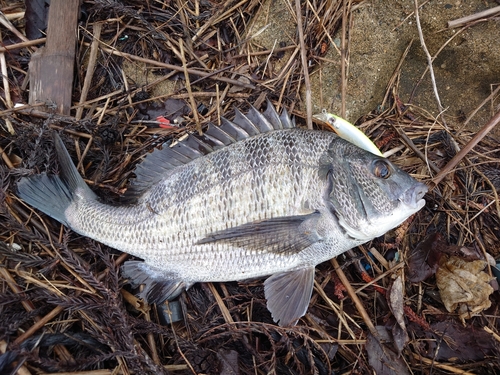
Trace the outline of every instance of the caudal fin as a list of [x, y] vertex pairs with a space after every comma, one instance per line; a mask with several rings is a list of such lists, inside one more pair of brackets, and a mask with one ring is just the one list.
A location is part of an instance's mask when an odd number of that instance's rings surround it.
[[61, 139], [57, 133], [54, 133], [54, 140], [61, 171], [60, 176], [43, 174], [22, 178], [17, 185], [18, 194], [25, 202], [64, 224], [70, 226], [65, 215], [65, 211], [74, 200], [79, 199], [96, 199], [95, 195], [86, 184], [79, 174], [70, 157]]

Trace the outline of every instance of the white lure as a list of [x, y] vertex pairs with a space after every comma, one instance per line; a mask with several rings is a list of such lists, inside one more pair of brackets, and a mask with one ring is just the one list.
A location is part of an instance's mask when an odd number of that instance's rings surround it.
[[352, 124], [340, 117], [323, 110], [321, 114], [314, 115], [314, 118], [326, 123], [335, 131], [337, 135], [355, 145], [378, 156], [383, 156], [381, 152], [373, 142], [360, 130]]

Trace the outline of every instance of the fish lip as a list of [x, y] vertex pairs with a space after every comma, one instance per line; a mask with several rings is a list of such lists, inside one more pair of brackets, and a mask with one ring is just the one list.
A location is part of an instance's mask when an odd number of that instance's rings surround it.
[[424, 206], [426, 202], [422, 197], [428, 192], [428, 188], [425, 184], [418, 182], [403, 193], [399, 199], [403, 204], [416, 211], [420, 210]]

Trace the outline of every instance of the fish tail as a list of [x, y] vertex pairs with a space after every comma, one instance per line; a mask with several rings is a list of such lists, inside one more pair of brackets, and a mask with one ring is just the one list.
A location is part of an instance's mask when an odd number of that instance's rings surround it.
[[61, 171], [60, 175], [53, 175], [41, 174], [23, 178], [18, 182], [17, 187], [19, 197], [27, 203], [62, 223], [70, 227], [65, 212], [68, 207], [77, 199], [95, 199], [97, 198], [84, 181], [78, 172], [69, 155], [61, 139], [57, 133], [54, 133], [54, 141]]

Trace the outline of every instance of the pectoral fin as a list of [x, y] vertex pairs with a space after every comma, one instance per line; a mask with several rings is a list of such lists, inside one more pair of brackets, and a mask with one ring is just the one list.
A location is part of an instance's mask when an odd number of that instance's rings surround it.
[[271, 312], [274, 321], [281, 326], [293, 326], [306, 312], [311, 298], [314, 281], [314, 267], [310, 267], [290, 272], [277, 274], [269, 277], [264, 284], [268, 310]]
[[126, 261], [122, 267], [122, 275], [129, 280], [127, 281], [134, 286], [138, 286], [144, 283], [144, 289], [139, 293], [139, 297], [143, 298], [150, 303], [161, 303], [167, 300], [171, 300], [178, 296], [181, 292], [190, 287], [190, 285], [179, 278], [172, 274], [166, 273], [142, 261]]
[[320, 217], [319, 213], [315, 212], [307, 215], [280, 217], [262, 221], [257, 221], [249, 223], [236, 227], [212, 233], [205, 238], [197, 242], [197, 244], [217, 243], [218, 242], [228, 243], [234, 246], [259, 251], [268, 251], [278, 253], [284, 253], [289, 252], [293, 254], [299, 252], [317, 242], [321, 239], [315, 230], [316, 222]]

